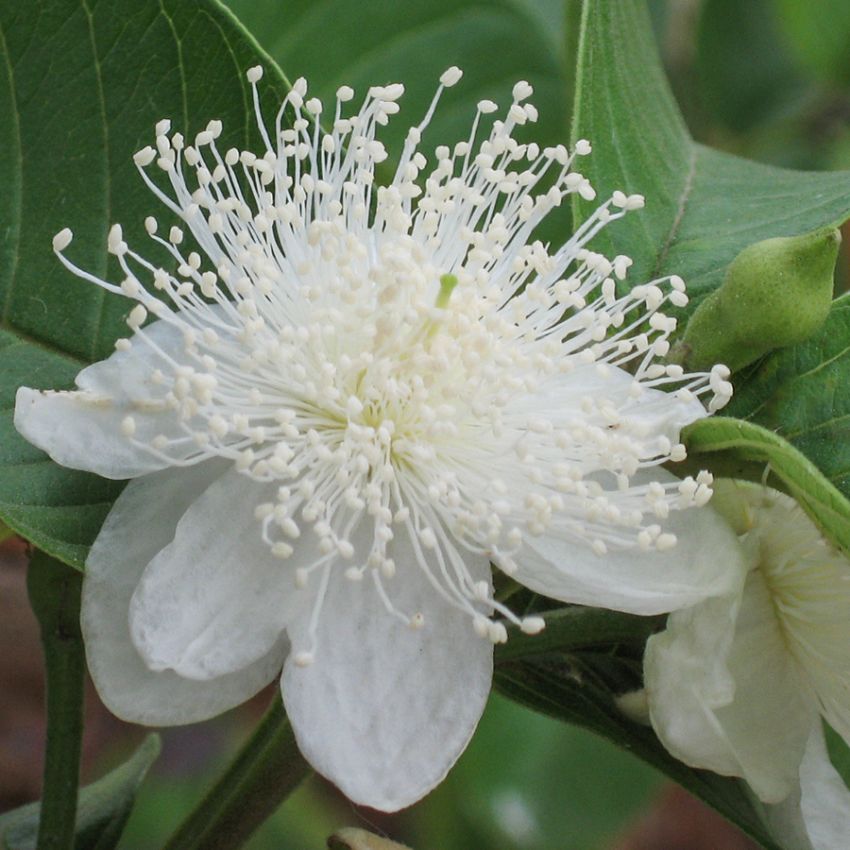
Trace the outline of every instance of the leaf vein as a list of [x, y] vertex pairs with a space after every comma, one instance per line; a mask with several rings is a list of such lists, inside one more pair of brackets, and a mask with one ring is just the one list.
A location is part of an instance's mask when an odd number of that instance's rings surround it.
[[12, 102], [11, 119], [11, 126], [17, 146], [17, 152], [18, 168], [17, 173], [13, 172], [12, 184], [10, 188], [13, 195], [13, 206], [17, 208], [17, 217], [13, 213], [10, 225], [10, 233], [12, 246], [8, 253], [11, 261], [8, 279], [8, 287], [6, 291], [0, 321], [5, 321], [9, 313], [11, 306], [13, 287], [13, 282], [16, 276], [20, 257], [21, 223], [23, 198], [22, 189], [23, 159], [23, 149], [14, 78], [14, 69], [12, 65], [4, 30], [0, 24], [0, 51], [4, 58], [8, 77], [10, 97]]
[[672, 247], [677, 238], [686, 212], [689, 199], [694, 187], [698, 160], [698, 147], [692, 143], [688, 164], [688, 168], [676, 212], [673, 219], [670, 230], [659, 252], [654, 268], [652, 277], [657, 277], [661, 271]]
[[15, 340], [3, 346], [2, 351], [7, 354], [18, 345], [31, 345], [39, 348], [51, 354], [72, 362], [76, 365], [84, 366], [92, 362], [80, 356], [71, 353], [55, 344], [36, 338], [5, 322], [0, 322], [0, 330], [5, 330], [14, 336]]
[[181, 39], [173, 19], [165, 7], [164, 0], [159, 0], [159, 4], [162, 14], [174, 37], [175, 44], [177, 48], [178, 60], [178, 67], [180, 78], [182, 106], [183, 110], [183, 120], [184, 132], [189, 133], [188, 100], [187, 87], [183, 57], [183, 48]]
[[[86, 15], [87, 24], [90, 40], [96, 83], [98, 101], [103, 123], [104, 156], [105, 166], [104, 172], [105, 220], [110, 223], [112, 207], [110, 171], [110, 136], [106, 110], [106, 106], [101, 63], [98, 54], [93, 15], [88, 0], [82, 0], [82, 7]], [[97, 300], [96, 315], [92, 337], [91, 360], [95, 359], [99, 344], [104, 317], [106, 298], [106, 291], [98, 287], [95, 296]]]

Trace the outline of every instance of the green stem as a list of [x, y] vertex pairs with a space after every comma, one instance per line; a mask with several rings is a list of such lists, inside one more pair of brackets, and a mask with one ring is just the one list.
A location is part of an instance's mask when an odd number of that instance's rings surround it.
[[310, 769], [297, 747], [292, 729], [278, 694], [261, 721], [239, 753], [167, 843], [162, 850], [226, 850], [239, 847], [277, 808], [305, 777]]
[[45, 662], [47, 730], [41, 805], [37, 846], [38, 850], [72, 850], [74, 843], [83, 719], [85, 657], [79, 621], [82, 574], [41, 552], [36, 551], [30, 562], [27, 581], [29, 600], [40, 625]]
[[507, 643], [496, 646], [495, 663], [505, 662], [556, 651], [566, 651], [619, 643], [644, 641], [664, 623], [664, 617], [645, 617], [582, 606], [573, 606], [545, 613], [546, 628], [538, 635], [526, 635], [514, 627], [509, 630], [509, 638]]

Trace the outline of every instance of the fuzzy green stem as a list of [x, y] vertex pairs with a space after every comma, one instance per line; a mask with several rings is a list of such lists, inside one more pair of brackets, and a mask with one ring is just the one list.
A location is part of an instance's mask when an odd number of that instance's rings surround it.
[[41, 552], [36, 551], [31, 559], [27, 580], [29, 599], [40, 626], [45, 666], [47, 732], [37, 850], [72, 850], [74, 843], [83, 721], [85, 657], [79, 621], [82, 574]]
[[167, 843], [163, 850], [226, 850], [242, 846], [247, 839], [278, 807], [308, 774], [310, 769], [297, 747], [292, 729], [278, 694], [259, 724], [235, 758]]

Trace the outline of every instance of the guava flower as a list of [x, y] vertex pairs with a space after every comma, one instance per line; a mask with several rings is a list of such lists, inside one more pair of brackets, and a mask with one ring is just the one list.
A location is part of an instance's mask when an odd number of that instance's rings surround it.
[[118, 225], [111, 228], [107, 245], [124, 273], [117, 285], [87, 274], [65, 257], [71, 231], [58, 233], [53, 247], [68, 270], [135, 303], [126, 319], [132, 333], [108, 359], [81, 371], [75, 392], [18, 392], [17, 429], [60, 464], [131, 482], [111, 511], [87, 561], [82, 618], [91, 673], [105, 702], [120, 717], [156, 726], [197, 721], [245, 700], [282, 670], [284, 702], [305, 756], [354, 800], [391, 811], [414, 801], [441, 780], [473, 732], [491, 686], [493, 644], [504, 641], [511, 625], [533, 634], [545, 625], [540, 617], [516, 615], [494, 595], [490, 564], [535, 591], [563, 600], [652, 614], [693, 604], [729, 588], [728, 572], [712, 558], [712, 541], [732, 534], [703, 506], [711, 494], [709, 475], [677, 480], [660, 465], [684, 458], [680, 428], [722, 405], [732, 392], [723, 366], [695, 375], [662, 363], [675, 322], [661, 308], [687, 301], [680, 278], [669, 277], [616, 294], [630, 260], [605, 258], [584, 247], [603, 227], [644, 202], [616, 192], [555, 251], [532, 237], [542, 218], [574, 193], [592, 199], [594, 189], [573, 166], [591, 145], [543, 148], [514, 139], [514, 129], [536, 119], [528, 83], [517, 83], [505, 120], [492, 120], [495, 103], [479, 102], [467, 142], [437, 147], [430, 166], [418, 143], [442, 92], [462, 75], [449, 69], [423, 121], [409, 131], [390, 185], [378, 186], [375, 170], [388, 156], [376, 133], [397, 111], [402, 85], [372, 87], [357, 114], [346, 114], [353, 91], [342, 86], [330, 116], [297, 80], [270, 127], [260, 112], [257, 67], [249, 72], [263, 151], [219, 150], [220, 122], [213, 121], [189, 143], [164, 120], [156, 127], [156, 143], [134, 156], [142, 178], [180, 225], [146, 220], [147, 233], [174, 261], [166, 270], [129, 248]]
[[846, 847], [850, 828], [850, 794], [830, 762], [824, 744], [823, 719], [850, 743], [850, 561], [827, 543], [817, 528], [789, 496], [757, 485], [724, 482], [715, 502], [742, 536], [739, 552], [717, 550], [717, 557], [741, 566], [738, 592], [671, 614], [665, 631], [649, 639], [645, 659], [645, 684], [653, 727], [672, 754], [689, 765], [744, 778], [767, 806], [768, 818], [778, 837], [797, 850], [839, 850]]

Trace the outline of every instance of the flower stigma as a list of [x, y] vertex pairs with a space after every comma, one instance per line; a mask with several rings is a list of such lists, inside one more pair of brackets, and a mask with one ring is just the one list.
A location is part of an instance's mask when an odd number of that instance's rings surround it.
[[[317, 627], [330, 581], [370, 582], [387, 613], [414, 630], [429, 627], [423, 612], [397, 604], [394, 587], [416, 569], [445, 602], [467, 614], [476, 634], [496, 644], [507, 640], [507, 623], [534, 634], [545, 625], [540, 616], [518, 617], [468, 565], [469, 557], [486, 558], [510, 576], [517, 573], [534, 539], [556, 537], [567, 561], [572, 550], [591, 549], [603, 574], [609, 551], [669, 551], [677, 537], [663, 527], [671, 512], [705, 504], [711, 496], [711, 476], [704, 472], [680, 481], [656, 474], [660, 465], [686, 457], [678, 436], [683, 425], [722, 407], [732, 394], [725, 366], [694, 374], [663, 362], [676, 321], [662, 308], [687, 304], [684, 282], [674, 274], [627, 289], [622, 285], [632, 261], [624, 255], [609, 259], [586, 247], [603, 228], [644, 205], [642, 196], [613, 192], [561, 246], [553, 249], [533, 236], [542, 219], [574, 194], [589, 202], [597, 193], [575, 165], [592, 150], [586, 141], [543, 148], [514, 139], [515, 128], [537, 120], [529, 83], [517, 83], [505, 118], [493, 120], [494, 102], [479, 102], [467, 140], [437, 147], [429, 160], [419, 145], [443, 92], [461, 80], [458, 68], [448, 69], [423, 120], [409, 130], [391, 183], [378, 186], [375, 168], [389, 156], [377, 133], [399, 110], [401, 84], [371, 87], [358, 112], [346, 108], [355, 92], [342, 85], [329, 115], [300, 78], [269, 125], [263, 116], [258, 89], [262, 68], [248, 71], [262, 147], [259, 152], [220, 146], [222, 122], [212, 121], [190, 141], [160, 120], [154, 144], [136, 153], [134, 162], [149, 189], [180, 223], [163, 230], [154, 216], [145, 219], [146, 234], [174, 260], [171, 270], [154, 264], [126, 244], [120, 224], [110, 229], [107, 244], [124, 274], [118, 285], [79, 269], [66, 255], [72, 231], [57, 233], [52, 247], [70, 272], [135, 303], [126, 320], [132, 335], [117, 342], [115, 357], [136, 357], [147, 369], [127, 379], [144, 387], [144, 401], [130, 398], [117, 425], [124, 440], [159, 468], [186, 466], [221, 457], [257, 484], [256, 529], [294, 588], [309, 589], [310, 639], [294, 648], [296, 664], [307, 666], [317, 657]], [[410, 542], [410, 562], [397, 563], [390, 550], [399, 534]]]

